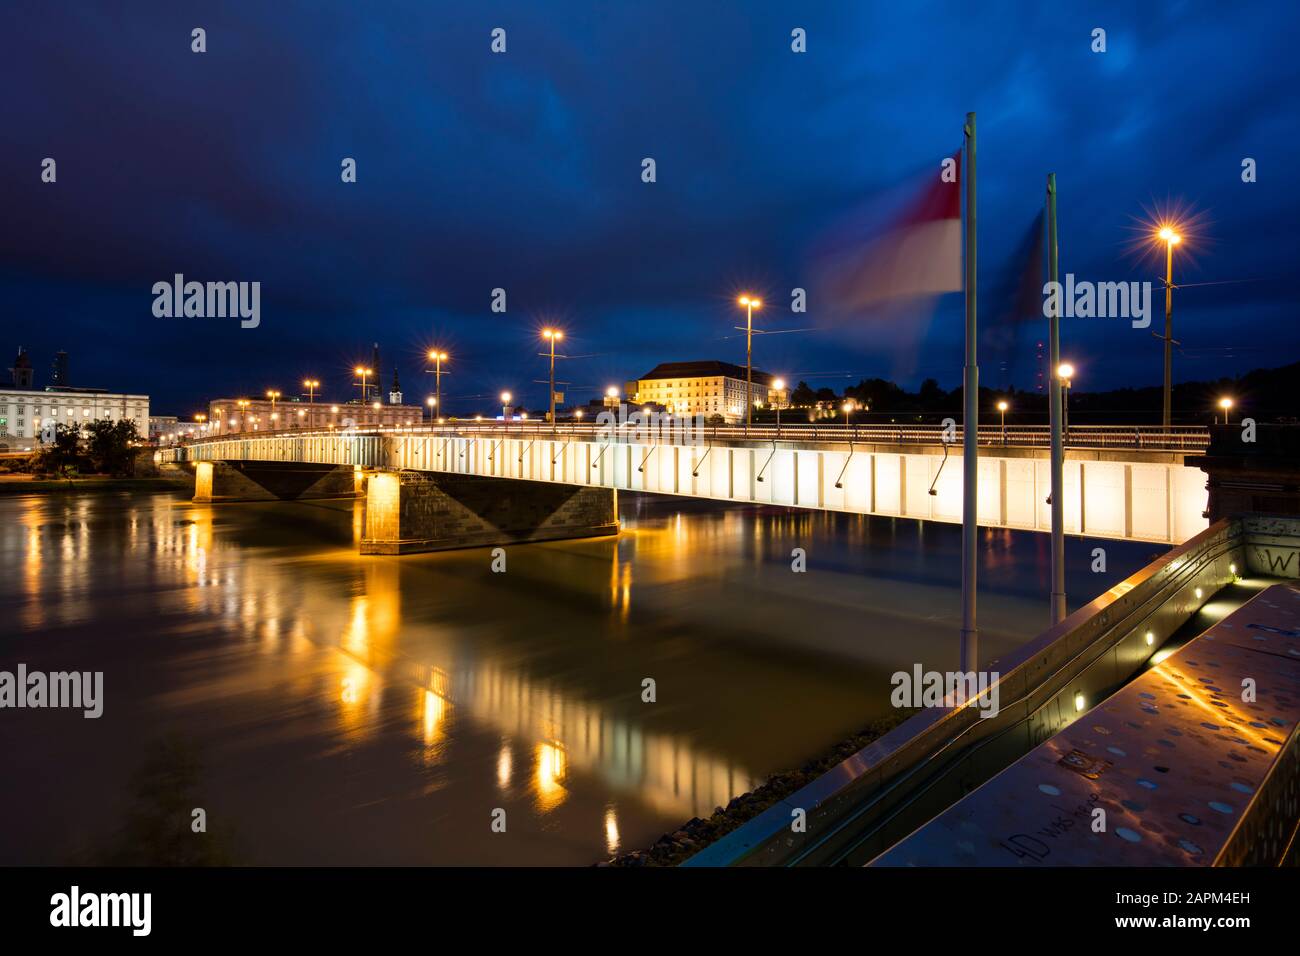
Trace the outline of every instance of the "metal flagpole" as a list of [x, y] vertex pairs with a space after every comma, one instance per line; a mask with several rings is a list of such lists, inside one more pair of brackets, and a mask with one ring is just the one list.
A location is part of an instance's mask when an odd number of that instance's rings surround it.
[[975, 670], [978, 662], [978, 634], [976, 624], [977, 525], [978, 388], [976, 294], [976, 113], [968, 112], [964, 128], [966, 196], [965, 265], [965, 305], [966, 321], [965, 363], [963, 383], [964, 410], [963, 417], [963, 508], [962, 563], [963, 614], [961, 636], [961, 671], [968, 672]]
[[[1058, 372], [1060, 361], [1060, 306], [1061, 291], [1059, 285], [1052, 285], [1056, 293], [1052, 298], [1053, 305], [1049, 319], [1049, 410], [1051, 453], [1050, 470], [1051, 529], [1051, 583], [1050, 608], [1052, 625], [1065, 619], [1067, 611], [1064, 578], [1063, 482], [1063, 413], [1061, 384]], [[1057, 198], [1055, 174], [1049, 173], [1047, 179], [1047, 211], [1049, 283], [1057, 284], [1059, 280], [1057, 229]]]

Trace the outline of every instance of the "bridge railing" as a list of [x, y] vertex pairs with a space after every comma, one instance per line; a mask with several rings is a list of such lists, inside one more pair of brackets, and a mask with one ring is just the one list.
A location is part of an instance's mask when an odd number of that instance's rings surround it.
[[[181, 443], [185, 445], [256, 438], [315, 437], [350, 435], [516, 435], [542, 438], [548, 436], [603, 438], [613, 435], [616, 440], [655, 441], [674, 444], [753, 440], [786, 442], [939, 445], [947, 442], [959, 447], [964, 439], [961, 425], [949, 430], [937, 425], [826, 422], [752, 425], [698, 425], [688, 419], [656, 419], [651, 422], [634, 416], [624, 423], [613, 425], [591, 422], [559, 422], [553, 426], [543, 421], [481, 422], [470, 421], [403, 427], [354, 429], [346, 431], [293, 428], [252, 432], [232, 432]], [[1065, 436], [1065, 447], [1131, 449], [1158, 451], [1201, 451], [1209, 446], [1209, 429], [1203, 426], [1099, 425], [1069, 426]], [[981, 425], [978, 443], [991, 447], [1049, 447], [1050, 431], [1046, 425]]]

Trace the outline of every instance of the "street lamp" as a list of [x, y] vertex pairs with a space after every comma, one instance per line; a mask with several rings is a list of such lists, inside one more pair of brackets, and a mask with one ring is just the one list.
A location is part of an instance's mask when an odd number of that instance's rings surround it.
[[1068, 439], [1068, 400], [1072, 377], [1074, 376], [1075, 370], [1072, 364], [1065, 362], [1059, 365], [1057, 369], [1057, 376], [1064, 390], [1062, 397], [1062, 429], [1064, 436]]
[[1162, 423], [1167, 432], [1171, 426], [1172, 362], [1172, 251], [1174, 246], [1180, 243], [1181, 237], [1176, 231], [1168, 226], [1163, 226], [1158, 233], [1158, 238], [1166, 244], [1165, 310], [1164, 355], [1164, 377], [1162, 411]]
[[359, 384], [361, 389], [361, 397], [360, 401], [363, 406], [366, 402], [368, 391], [367, 378], [373, 371], [367, 368], [358, 366], [354, 371], [360, 377], [360, 382], [354, 384]]
[[430, 424], [434, 420], [436, 404], [436, 397], [431, 396], [426, 399], [426, 404], [429, 409]]
[[997, 404], [997, 408], [1001, 414], [1001, 421], [1002, 443], [1006, 445], [1005, 416], [1009, 406], [1008, 402], [1004, 400], [1000, 400]]
[[843, 403], [842, 408], [845, 414], [845, 423], [847, 429], [850, 423], [850, 414], [856, 408], [855, 403], [851, 400], [847, 400]]
[[309, 395], [309, 406], [312, 406], [313, 413], [308, 422], [309, 427], [314, 427], [314, 399], [315, 391], [320, 387], [320, 381], [311, 378], [304, 380], [303, 385], [308, 389]]
[[780, 413], [783, 402], [782, 403], [781, 394], [784, 390], [785, 384], [784, 380], [780, 378], [775, 378], [772, 383], [772, 387], [776, 391], [777, 395], [775, 403], [777, 436], [780, 436]]
[[563, 338], [563, 332], [548, 328], [542, 332], [544, 338], [548, 341], [550, 346], [549, 353], [550, 408], [550, 419], [553, 433], [556, 427], [555, 414], [555, 356], [555, 343]]
[[[445, 351], [435, 349], [428, 352], [428, 359], [435, 363], [435, 367], [432, 371], [435, 376], [435, 398], [434, 405], [440, 413], [441, 409], [441, 392], [440, 383], [443, 372], [441, 368], [442, 362], [447, 360], [449, 356]], [[426, 372], [431, 371], [426, 368]]]
[[1233, 398], [1227, 397], [1222, 397], [1218, 403], [1219, 407], [1223, 409], [1225, 425], [1229, 423], [1229, 413], [1234, 404]]
[[508, 391], [503, 391], [500, 396], [503, 410], [503, 426], [508, 426], [509, 416], [509, 405], [512, 399], [512, 394]]
[[752, 315], [755, 309], [761, 308], [762, 304], [760, 299], [747, 295], [741, 295], [737, 302], [747, 308], [747, 324], [746, 328], [747, 352], [746, 381], [746, 430], [752, 421]]
[[240, 422], [241, 427], [239, 431], [243, 432], [247, 430], [248, 414], [247, 410], [251, 402], [246, 399], [239, 399], [236, 404], [241, 409]]

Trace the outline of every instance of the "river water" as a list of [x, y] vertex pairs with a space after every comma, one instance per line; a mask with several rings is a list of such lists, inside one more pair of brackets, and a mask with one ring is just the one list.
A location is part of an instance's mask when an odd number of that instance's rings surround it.
[[[889, 710], [890, 673], [955, 669], [960, 612], [960, 528], [950, 525], [621, 494], [619, 537], [510, 547], [500, 574], [486, 548], [397, 558], [358, 556], [359, 502], [196, 505], [178, 494], [98, 494], [0, 499], [0, 670], [103, 671], [103, 716], [91, 720], [72, 710], [0, 709], [0, 864], [98, 862], [159, 804], [168, 818], [199, 808], [232, 862], [254, 864], [588, 864], [639, 847], [756, 785], [773, 772], [798, 766]], [[1016, 647], [1047, 624], [1047, 536], [990, 529], [981, 533], [981, 655], [986, 660]], [[1085, 602], [1148, 562], [1158, 545], [1070, 539], [1066, 542], [1072, 607]], [[149, 758], [164, 739], [195, 768], [184, 782]], [[1105, 546], [1107, 571], [1092, 573], [1093, 547]], [[791, 570], [794, 548], [806, 552], [806, 572]]]

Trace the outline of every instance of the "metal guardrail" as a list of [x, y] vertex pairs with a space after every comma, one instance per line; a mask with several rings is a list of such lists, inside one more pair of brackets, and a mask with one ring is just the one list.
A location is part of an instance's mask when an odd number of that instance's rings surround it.
[[[1157, 649], [1143, 636], [1149, 630], [1163, 639], [1174, 632], [1232, 576], [1230, 561], [1244, 566], [1248, 531], [1240, 519], [1224, 520], [1159, 558], [1002, 659], [985, 665], [1000, 674], [1001, 709], [994, 718], [983, 719], [975, 706], [925, 709], [797, 792], [791, 794], [687, 861], [686, 866], [863, 864], [1074, 719], [1074, 696], [1081, 692], [1092, 699], [1142, 664]], [[806, 832], [795, 836], [788, 825], [794, 808], [806, 812]]]
[[[963, 436], [961, 425], [947, 432], [941, 426], [822, 423], [804, 423], [750, 426], [726, 425], [699, 425], [688, 419], [656, 419], [650, 423], [632, 415], [624, 424], [560, 422], [553, 426], [543, 421], [489, 422], [461, 422], [403, 427], [332, 430], [291, 428], [272, 431], [232, 432], [176, 443], [186, 445], [216, 441], [274, 437], [320, 437], [346, 435], [510, 435], [559, 438], [580, 436], [649, 439], [672, 445], [714, 440], [923, 445], [961, 444]], [[1131, 449], [1153, 451], [1201, 451], [1209, 447], [1210, 428], [1199, 426], [1087, 425], [1068, 428], [1065, 447], [1101, 449]], [[1046, 425], [980, 426], [979, 444], [990, 447], [1050, 447], [1050, 430]]]

